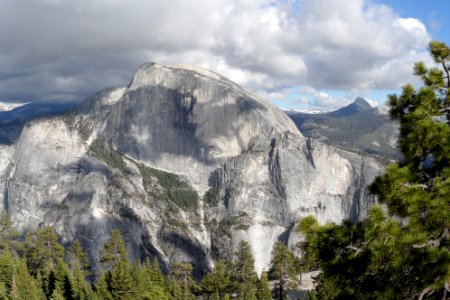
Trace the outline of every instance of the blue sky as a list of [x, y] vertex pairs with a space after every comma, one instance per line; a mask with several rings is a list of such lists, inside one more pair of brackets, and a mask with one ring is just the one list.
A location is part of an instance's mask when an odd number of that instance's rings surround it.
[[[431, 39], [435, 40], [439, 40], [450, 44], [450, 1], [446, 0], [425, 1], [411, 0], [399, 0], [381, 1], [380, 0], [371, 2], [386, 5], [402, 17], [405, 18], [415, 18], [425, 25]], [[399, 87], [394, 89], [370, 89], [357, 91], [353, 91], [346, 89], [323, 89], [321, 92], [333, 99], [338, 99], [336, 106], [341, 106], [352, 101], [357, 96], [362, 96], [369, 100], [374, 105], [384, 105], [389, 94], [401, 93]], [[272, 100], [280, 107], [291, 109], [306, 109], [310, 108], [329, 109], [334, 109], [334, 106], [328, 107], [322, 105], [314, 106], [314, 95], [306, 95], [301, 91], [306, 87], [302, 86], [298, 86], [291, 91], [287, 96]], [[299, 97], [307, 98], [309, 101], [298, 102]]]
[[426, 45], [430, 40], [437, 39], [449, 43], [450, 2], [446, 0], [421, 1], [389, 0], [195, 0], [1, 0], [0, 8], [0, 102], [59, 101], [81, 100], [107, 87], [126, 86], [141, 63], [151, 61], [172, 65], [181, 64], [193, 64], [212, 70], [265, 97], [280, 106], [293, 109], [316, 108], [328, 110], [345, 105], [361, 95], [374, 103], [384, 104], [387, 94], [398, 92], [406, 82], [418, 83], [411, 71], [414, 62], [421, 60], [430, 63]]
[[421, 1], [417, 0], [392, 0], [390, 1], [381, 1], [395, 9], [402, 17], [412, 17], [418, 19], [425, 24], [434, 40], [435, 39], [450, 43], [450, 1], [446, 0]]

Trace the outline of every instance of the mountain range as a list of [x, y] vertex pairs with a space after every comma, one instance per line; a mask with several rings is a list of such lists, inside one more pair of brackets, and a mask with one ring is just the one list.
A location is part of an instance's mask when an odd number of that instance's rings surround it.
[[[371, 157], [333, 147], [302, 134], [287, 115], [268, 101], [248, 91], [216, 73], [190, 65], [169, 66], [146, 62], [139, 68], [128, 86], [104, 90], [87, 99], [75, 109], [59, 110], [53, 115], [38, 114], [20, 122], [0, 121], [0, 202], [21, 232], [43, 225], [52, 225], [68, 246], [76, 239], [80, 241], [96, 266], [99, 262], [99, 252], [111, 230], [116, 227], [123, 232], [130, 258], [139, 260], [149, 256], [158, 258], [162, 267], [167, 271], [173, 262], [185, 261], [193, 264], [195, 274], [200, 276], [214, 264], [214, 260], [231, 256], [241, 240], [250, 241], [257, 273], [269, 267], [273, 243], [282, 239], [293, 245], [300, 239], [294, 227], [302, 217], [313, 215], [321, 222], [340, 222], [345, 219], [361, 220], [375, 200], [368, 192], [368, 186], [385, 166]], [[9, 111], [9, 116], [27, 109]]]
[[327, 144], [346, 150], [357, 152], [387, 160], [396, 160], [400, 159], [400, 154], [397, 149], [398, 128], [398, 124], [390, 119], [388, 113], [385, 109], [378, 107], [373, 107], [363, 98], [357, 97], [354, 102], [333, 112], [312, 113], [291, 111], [287, 111], [287, 113], [297, 126], [304, 136], [313, 138]]

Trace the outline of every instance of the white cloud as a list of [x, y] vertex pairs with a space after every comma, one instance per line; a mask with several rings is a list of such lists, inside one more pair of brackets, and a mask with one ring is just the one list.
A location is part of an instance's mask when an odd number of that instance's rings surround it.
[[302, 94], [311, 95], [313, 95], [317, 93], [317, 90], [310, 86], [307, 86], [303, 88], [302, 87], [301, 92]]
[[312, 99], [310, 99], [309, 104], [311, 106], [315, 108], [321, 108], [325, 109], [330, 110], [337, 108], [342, 105], [352, 102], [347, 99], [340, 98], [336, 97], [334, 97], [324, 92], [318, 92], [318, 93], [314, 95]]
[[364, 0], [301, 0], [295, 1], [249, 0], [178, 0], [168, 1], [146, 0], [3, 0], [0, 16], [0, 100], [21, 98], [27, 100], [53, 99], [61, 95], [66, 99], [83, 98], [102, 88], [127, 84], [135, 69], [144, 61], [155, 61], [169, 64], [188, 63], [209, 68], [255, 91], [271, 97], [286, 95], [291, 87], [299, 85], [306, 86], [304, 94], [317, 94], [317, 104], [328, 101], [316, 91], [326, 89], [385, 89], [397, 87], [412, 80], [411, 71], [412, 63], [425, 57], [425, 48], [430, 38], [424, 25], [418, 19], [402, 18], [387, 6]]
[[370, 99], [364, 98], [372, 107], [379, 107], [380, 105], [380, 103], [374, 100]]

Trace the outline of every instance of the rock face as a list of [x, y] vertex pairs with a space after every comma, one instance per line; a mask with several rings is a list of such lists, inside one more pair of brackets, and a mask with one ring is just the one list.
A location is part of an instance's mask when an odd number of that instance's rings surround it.
[[156, 255], [164, 267], [169, 268], [170, 262], [187, 261], [193, 263], [195, 272], [200, 275], [213, 264], [213, 259], [230, 256], [241, 240], [250, 240], [258, 273], [268, 268], [273, 243], [280, 238], [293, 242], [298, 239], [292, 229], [301, 217], [312, 214], [322, 222], [339, 222], [347, 218], [357, 220], [362, 218], [373, 200], [367, 193], [367, 186], [383, 168], [375, 160], [353, 153], [339, 150], [302, 136], [292, 121], [281, 111], [268, 102], [215, 73], [192, 66], [170, 66], [148, 63], [141, 66], [128, 87], [106, 90], [86, 100], [78, 110], [61, 116], [32, 120], [24, 126], [16, 140], [0, 144], [0, 194], [4, 210], [8, 211], [21, 231], [45, 224], [54, 225], [67, 244], [78, 238], [97, 262], [98, 253], [112, 228], [120, 228], [124, 234], [130, 256], [133, 260]]
[[286, 115], [267, 102], [244, 90], [232, 82], [209, 71], [189, 66], [170, 67], [149, 63], [141, 66], [127, 89], [117, 89], [93, 98], [84, 108], [87, 114], [95, 110], [94, 116], [87, 118], [95, 128], [95, 135], [102, 138], [119, 151], [135, 159], [172, 172], [187, 175], [194, 184], [204, 188], [208, 185], [207, 179], [211, 171], [218, 167], [229, 158], [236, 156], [247, 150], [250, 142], [257, 136], [268, 138], [275, 132], [292, 131], [298, 132], [295, 126]]

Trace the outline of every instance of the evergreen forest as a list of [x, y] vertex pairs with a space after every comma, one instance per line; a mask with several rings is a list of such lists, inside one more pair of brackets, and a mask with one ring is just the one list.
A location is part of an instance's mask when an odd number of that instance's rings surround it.
[[[59, 243], [59, 238], [52, 226], [45, 226], [29, 232], [21, 239], [7, 213], [1, 213], [0, 218], [0, 299], [49, 299], [53, 300], [66, 299], [168, 299], [253, 299], [270, 300], [273, 295], [282, 299], [286, 293], [286, 289], [293, 287], [298, 280], [299, 264], [293, 254], [283, 242], [276, 242], [273, 252], [273, 266], [269, 273], [263, 272], [259, 278], [255, 272], [254, 261], [250, 245], [247, 241], [240, 243], [233, 260], [217, 261], [213, 269], [200, 280], [196, 280], [192, 274], [193, 266], [184, 262], [172, 264], [170, 274], [162, 274], [159, 260], [147, 258], [144, 262], [131, 262], [128, 257], [124, 240], [120, 230], [113, 229], [101, 252], [101, 270], [94, 274], [89, 259], [80, 243], [76, 240], [67, 250]], [[273, 290], [270, 289], [269, 278], [273, 283]]]

